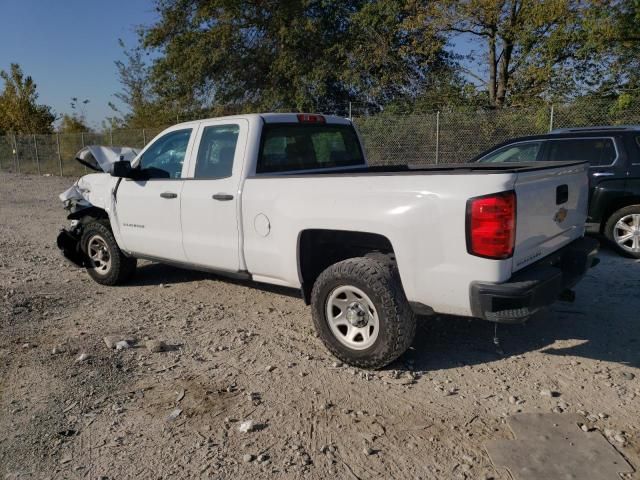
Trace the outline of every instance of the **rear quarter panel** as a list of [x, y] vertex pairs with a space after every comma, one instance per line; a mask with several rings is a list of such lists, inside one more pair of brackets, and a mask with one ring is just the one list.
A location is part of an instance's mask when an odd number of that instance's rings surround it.
[[[512, 189], [516, 174], [414, 174], [379, 175], [297, 175], [273, 177], [254, 177], [246, 180], [243, 191], [242, 220], [246, 266], [255, 280], [299, 288], [298, 245], [300, 234], [307, 229], [329, 229], [376, 233], [386, 236], [394, 247], [403, 286], [409, 300], [423, 303], [442, 313], [470, 315], [469, 285], [473, 280], [504, 281], [511, 275], [511, 260], [489, 260], [469, 255], [466, 250], [465, 215], [467, 198]], [[269, 230], [265, 237], [265, 216], [268, 220]]]

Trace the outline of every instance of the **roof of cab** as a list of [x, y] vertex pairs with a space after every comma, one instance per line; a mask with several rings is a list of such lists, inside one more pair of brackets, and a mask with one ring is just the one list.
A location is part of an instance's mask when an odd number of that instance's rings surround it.
[[324, 118], [326, 124], [348, 124], [352, 123], [349, 119], [334, 115], [315, 114], [305, 113], [256, 113], [207, 118], [185, 122], [173, 126], [187, 126], [196, 124], [201, 121], [218, 120], [230, 120], [258, 118], [263, 120], [266, 123], [300, 123], [298, 116], [301, 115], [320, 116]]

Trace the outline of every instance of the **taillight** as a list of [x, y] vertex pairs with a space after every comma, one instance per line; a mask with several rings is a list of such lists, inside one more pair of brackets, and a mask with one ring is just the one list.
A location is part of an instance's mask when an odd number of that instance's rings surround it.
[[325, 120], [324, 116], [315, 114], [299, 114], [298, 113], [297, 118], [300, 123], [317, 123], [324, 124]]
[[515, 192], [509, 191], [485, 196], [472, 198], [467, 201], [466, 220], [467, 249], [470, 254], [493, 259], [505, 259], [511, 257], [513, 253], [515, 241], [516, 211], [516, 199]]

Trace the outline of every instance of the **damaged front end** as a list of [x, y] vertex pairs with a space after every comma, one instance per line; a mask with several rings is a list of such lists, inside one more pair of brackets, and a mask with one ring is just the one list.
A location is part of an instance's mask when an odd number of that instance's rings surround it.
[[133, 160], [140, 150], [127, 147], [88, 146], [76, 153], [76, 160], [82, 164], [100, 173], [87, 174], [79, 179], [67, 190], [58, 196], [69, 213], [67, 219], [72, 221], [69, 227], [61, 229], [56, 242], [64, 257], [74, 264], [80, 267], [85, 267], [90, 264], [81, 245], [83, 227], [86, 222], [101, 218], [108, 218], [110, 195], [111, 188], [115, 179], [110, 174], [113, 163], [120, 160]]

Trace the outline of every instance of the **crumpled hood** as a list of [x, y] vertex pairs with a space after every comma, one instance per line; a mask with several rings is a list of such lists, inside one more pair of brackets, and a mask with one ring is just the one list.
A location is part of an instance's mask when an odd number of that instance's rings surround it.
[[113, 147], [92, 145], [82, 148], [76, 155], [76, 160], [91, 169], [107, 173], [111, 173], [111, 167], [116, 161], [123, 160], [127, 160], [131, 162], [141, 150], [129, 147]]
[[109, 191], [114, 178], [110, 176], [111, 167], [116, 161], [123, 160], [132, 161], [141, 150], [128, 147], [112, 147], [91, 145], [83, 148], [75, 156], [76, 160], [89, 168], [103, 173], [97, 173], [85, 175], [79, 179], [67, 190], [59, 195], [60, 200], [68, 207], [87, 207], [94, 206], [106, 209]]

